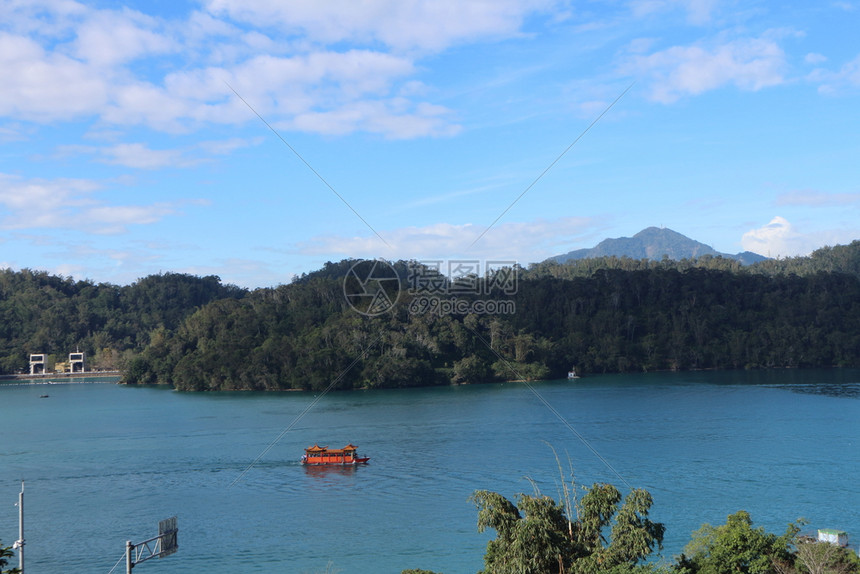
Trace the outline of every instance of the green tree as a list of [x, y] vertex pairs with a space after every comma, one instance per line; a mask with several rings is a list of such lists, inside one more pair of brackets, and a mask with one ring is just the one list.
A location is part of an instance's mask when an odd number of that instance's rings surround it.
[[648, 516], [653, 500], [649, 492], [643, 489], [634, 489], [622, 500], [621, 493], [611, 484], [594, 484], [579, 502], [576, 513], [579, 519], [572, 525], [573, 537], [577, 551], [571, 563], [571, 572], [589, 573], [606, 571], [635, 565], [649, 556], [655, 548], [661, 549], [665, 528], [664, 524], [651, 521]]
[[14, 553], [10, 547], [4, 547], [0, 541], [0, 574], [20, 574], [20, 570], [18, 568], [6, 569], [5, 568], [8, 564], [8, 558], [14, 557]]
[[744, 510], [728, 516], [726, 524], [716, 527], [706, 524], [693, 533], [691, 542], [685, 547], [684, 552], [678, 559], [678, 570], [683, 574], [772, 574], [777, 572], [775, 563], [793, 563], [793, 558], [790, 552], [790, 546], [799, 529], [797, 523], [789, 524], [785, 533], [780, 536], [767, 532], [761, 527], [753, 528], [750, 514]]
[[491, 369], [485, 360], [475, 355], [471, 355], [454, 362], [453, 367], [452, 383], [479, 383], [488, 382], [492, 379]]
[[478, 509], [478, 529], [481, 533], [488, 528], [496, 529], [497, 537], [489, 542], [484, 558], [486, 574], [546, 574], [614, 572], [633, 572], [637, 564], [662, 545], [664, 526], [647, 518], [652, 501], [650, 494], [641, 488], [632, 490], [621, 505], [622, 495], [613, 485], [595, 483], [575, 506], [576, 519], [572, 516], [573, 510], [547, 496], [518, 494], [516, 505], [500, 494], [488, 491], [478, 491], [471, 497]]
[[478, 531], [483, 532], [487, 527], [496, 530], [497, 538], [488, 542], [487, 551], [484, 558], [486, 574], [523, 574], [557, 572], [564, 572], [572, 550], [572, 543], [568, 534], [568, 522], [562, 506], [549, 497], [520, 494], [515, 505], [498, 493], [483, 490], [475, 492], [472, 498], [478, 508]]
[[774, 565], [778, 574], [857, 574], [860, 570], [860, 557], [852, 550], [832, 543], [819, 541], [806, 537], [798, 537], [794, 542], [793, 562], [781, 560], [775, 560]]

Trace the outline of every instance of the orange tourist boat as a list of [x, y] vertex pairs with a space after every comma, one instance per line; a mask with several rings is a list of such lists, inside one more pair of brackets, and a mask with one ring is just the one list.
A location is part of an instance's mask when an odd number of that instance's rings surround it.
[[307, 465], [349, 465], [366, 464], [370, 457], [360, 457], [357, 453], [357, 446], [349, 444], [341, 449], [330, 449], [326, 447], [322, 447], [315, 445], [305, 449], [305, 453], [301, 459], [301, 463]]

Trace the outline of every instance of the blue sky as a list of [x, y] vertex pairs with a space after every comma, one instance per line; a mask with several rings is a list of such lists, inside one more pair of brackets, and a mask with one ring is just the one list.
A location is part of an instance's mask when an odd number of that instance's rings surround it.
[[342, 258], [512, 260], [524, 265], [652, 226], [665, 226], [727, 253], [748, 250], [775, 257], [797, 255], [860, 238], [860, 40], [860, 2], [782, 2], [703, 0], [556, 1], [548, 0], [336, 0], [317, 2], [285, 0], [131, 1], [11, 0], [0, 5], [0, 268], [31, 268], [93, 281], [127, 284], [152, 273], [173, 271], [209, 275], [246, 287], [273, 286]]

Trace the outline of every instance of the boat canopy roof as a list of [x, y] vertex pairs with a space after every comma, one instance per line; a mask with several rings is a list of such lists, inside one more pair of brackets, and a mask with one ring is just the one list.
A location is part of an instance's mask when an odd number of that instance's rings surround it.
[[353, 445], [351, 443], [341, 449], [329, 449], [326, 445], [325, 447], [321, 447], [316, 444], [314, 446], [306, 448], [305, 452], [309, 454], [339, 454], [353, 452], [357, 451], [357, 446]]

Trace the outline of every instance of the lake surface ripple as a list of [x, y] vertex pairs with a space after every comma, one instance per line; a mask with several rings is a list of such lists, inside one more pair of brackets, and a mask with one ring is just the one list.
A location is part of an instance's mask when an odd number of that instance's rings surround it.
[[[490, 533], [477, 534], [475, 506], [467, 500], [476, 489], [490, 489], [512, 498], [519, 492], [533, 493], [532, 480], [543, 493], [558, 498], [560, 479], [553, 448], [581, 485], [603, 482], [647, 488], [655, 498], [651, 517], [667, 525], [664, 560], [677, 555], [701, 523], [722, 524], [728, 515], [744, 508], [757, 524], [780, 534], [794, 519], [805, 517], [808, 529], [837, 528], [860, 540], [860, 370], [668, 373], [601, 376], [525, 385], [515, 383], [420, 389], [330, 393], [324, 397], [282, 438], [266, 450], [316, 397], [305, 393], [180, 393], [162, 388], [132, 388], [110, 384], [0, 385], [0, 502], [0, 541], [9, 546], [18, 536], [17, 495], [21, 478], [25, 480], [26, 574], [123, 572], [125, 541], [140, 542], [157, 535], [158, 520], [178, 516], [179, 552], [135, 567], [135, 572], [280, 573], [398, 573], [404, 568], [422, 568], [450, 574], [477, 572]], [[317, 443], [339, 448], [352, 441], [371, 461], [365, 468], [306, 468], [297, 463], [305, 447]]]

